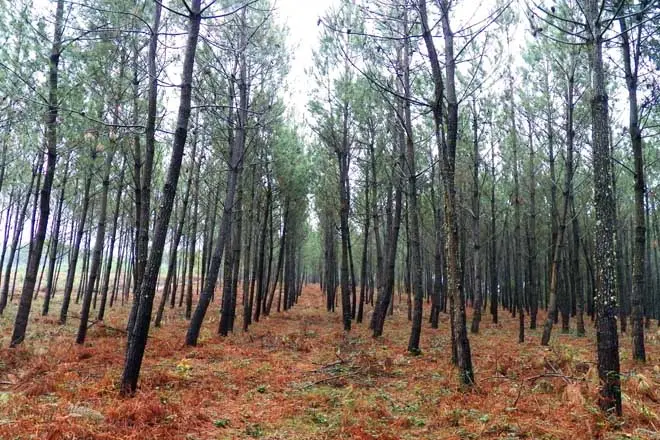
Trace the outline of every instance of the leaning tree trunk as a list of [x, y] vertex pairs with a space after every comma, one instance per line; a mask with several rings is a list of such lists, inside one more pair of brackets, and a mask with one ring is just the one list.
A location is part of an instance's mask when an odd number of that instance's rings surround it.
[[172, 250], [168, 264], [168, 268], [163, 291], [154, 322], [155, 327], [160, 327], [161, 322], [167, 298], [168, 292], [172, 291], [173, 298], [176, 286], [169, 287], [175, 270], [176, 260], [176, 255], [185, 224], [186, 215], [188, 208], [189, 199], [195, 167], [194, 161], [196, 157], [197, 137], [196, 131], [200, 128], [197, 127], [192, 145], [192, 155], [191, 153], [192, 162], [188, 174], [187, 184], [181, 208], [181, 217], [174, 233], [174, 237], [172, 245]]
[[30, 249], [23, 285], [20, 302], [11, 339], [10, 346], [15, 347], [24, 341], [40, 261], [47, 230], [50, 210], [50, 197], [53, 183], [57, 157], [57, 131], [59, 103], [58, 96], [58, 68], [62, 47], [62, 38], [64, 22], [64, 0], [57, 0], [54, 35], [50, 58], [50, 64], [48, 84], [48, 110], [46, 120], [46, 140], [47, 158], [45, 175], [40, 197], [40, 214], [34, 242]]
[[[230, 140], [230, 155], [225, 198], [219, 233], [217, 240], [204, 277], [203, 286], [198, 303], [192, 316], [185, 340], [185, 344], [189, 346], [196, 346], [204, 318], [214, 294], [221, 263], [227, 240], [230, 239], [232, 211], [242, 168], [245, 142], [240, 139]], [[247, 113], [247, 86], [240, 90], [239, 107]], [[230, 102], [233, 102], [234, 91], [232, 82], [230, 85]], [[243, 130], [237, 130], [237, 138], [243, 134]], [[213, 228], [209, 234], [213, 234]], [[240, 46], [244, 47], [245, 43]]]
[[140, 288], [147, 262], [149, 241], [149, 227], [151, 212], [151, 188], [154, 163], [158, 89], [158, 78], [156, 62], [162, 7], [161, 2], [156, 2], [154, 13], [154, 20], [149, 41], [148, 64], [147, 68], [149, 81], [147, 115], [145, 129], [145, 149], [144, 158], [141, 157], [139, 149], [139, 137], [135, 141], [135, 162], [136, 208], [136, 234], [134, 284], [134, 298], [129, 317], [127, 327], [130, 336], [130, 332], [134, 325], [141, 298]]
[[131, 395], [135, 392], [148, 335], [154, 296], [171, 214], [181, 169], [181, 165], [186, 141], [191, 110], [192, 82], [196, 51], [201, 19], [200, 6], [201, 0], [192, 0], [188, 20], [188, 35], [184, 57], [180, 100], [170, 162], [164, 184], [161, 204], [155, 226], [152, 247], [139, 292], [141, 297], [139, 307], [136, 316], [134, 328], [129, 329], [129, 337], [128, 346], [120, 390], [122, 395]]

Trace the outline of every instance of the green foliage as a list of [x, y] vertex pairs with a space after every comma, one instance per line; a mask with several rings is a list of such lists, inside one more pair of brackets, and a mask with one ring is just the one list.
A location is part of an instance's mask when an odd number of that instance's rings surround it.
[[229, 426], [230, 424], [230, 420], [225, 418], [220, 418], [222, 419], [217, 419], [213, 421], [214, 426], [220, 428], [224, 428]]

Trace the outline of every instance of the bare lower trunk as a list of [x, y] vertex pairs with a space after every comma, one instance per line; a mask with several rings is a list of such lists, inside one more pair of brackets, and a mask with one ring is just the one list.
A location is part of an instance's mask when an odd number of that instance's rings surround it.
[[89, 278], [84, 293], [80, 317], [80, 322], [76, 341], [77, 345], [85, 343], [88, 322], [93, 292], [100, 270], [105, 237], [108, 197], [110, 182], [110, 174], [114, 152], [110, 152], [107, 156], [104, 168], [100, 212], [91, 264], [89, 272]]
[[594, 200], [596, 221], [596, 303], [598, 368], [601, 385], [599, 404], [603, 411], [614, 412], [618, 415], [622, 414], [618, 338], [616, 322], [616, 276], [615, 269], [616, 255], [614, 241], [615, 228], [613, 213], [616, 208], [612, 187], [612, 166], [610, 152], [608, 119], [608, 98], [606, 89], [602, 53], [602, 38], [599, 8], [599, 2], [595, 0], [587, 0], [585, 7], [586, 16], [592, 38], [590, 59], [591, 63], [592, 95], [591, 108], [593, 149]]
[[154, 231], [153, 244], [140, 289], [140, 303], [136, 316], [134, 328], [129, 329], [129, 337], [128, 346], [120, 390], [122, 395], [131, 395], [135, 392], [148, 335], [156, 285], [168, 228], [175, 197], [188, 130], [191, 108], [192, 83], [195, 55], [201, 19], [200, 8], [201, 0], [193, 0], [190, 5], [191, 11], [188, 22], [188, 36], [183, 64], [181, 92], [177, 120], [170, 161], [163, 189], [163, 194]]
[[50, 211], [50, 196], [53, 183], [57, 157], [57, 122], [59, 106], [58, 91], [58, 68], [61, 52], [62, 37], [64, 20], [64, 0], [58, 0], [56, 9], [54, 37], [50, 57], [50, 64], [48, 84], [49, 91], [48, 102], [48, 111], [46, 119], [46, 140], [47, 156], [45, 176], [40, 196], [40, 214], [34, 241], [30, 248], [21, 297], [10, 344], [11, 348], [19, 345], [24, 340], [28, 322], [39, 264], [46, 235]]
[[[630, 53], [630, 39], [625, 18], [620, 18], [623, 58], [629, 105], [629, 132], [631, 140], [634, 162], [634, 234], [632, 250], [632, 269], [631, 314], [633, 359], [645, 362], [646, 358], [644, 342], [643, 309], [643, 299], [646, 286], [645, 273], [646, 233], [645, 212], [645, 205], [644, 201], [646, 189], [644, 171], [644, 164], [642, 136], [639, 120], [639, 112], [637, 98], [637, 84], [638, 76], [639, 52]], [[639, 28], [636, 45], [641, 45], [641, 24], [637, 24]]]

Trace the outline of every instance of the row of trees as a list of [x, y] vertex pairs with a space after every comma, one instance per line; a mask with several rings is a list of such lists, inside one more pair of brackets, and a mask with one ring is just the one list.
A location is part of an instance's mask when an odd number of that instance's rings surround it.
[[[411, 330], [408, 351], [419, 354], [424, 300], [430, 301], [429, 326], [439, 327], [441, 313], [449, 313], [453, 357], [464, 385], [475, 383], [469, 340], [467, 303], [472, 305], [471, 332], [477, 334], [486, 308], [496, 323], [501, 306], [519, 318], [519, 341], [524, 341], [526, 327], [536, 328], [539, 308], [547, 309], [541, 344], [548, 344], [555, 321], [567, 332], [574, 316], [577, 335], [585, 335], [584, 313], [596, 322], [602, 409], [620, 413], [617, 316], [623, 333], [630, 318], [635, 358], [644, 360], [644, 327], [660, 314], [659, 230], [653, 182], [657, 171], [655, 141], [658, 52], [655, 2], [565, 0], [552, 6], [501, 4], [466, 21], [465, 4], [449, 1], [344, 2], [318, 21], [322, 33], [313, 71], [316, 84], [309, 107], [314, 148], [305, 148], [301, 132], [287, 116], [282, 98], [288, 61], [283, 29], [275, 23], [273, 6], [264, 0], [236, 4], [215, 1], [73, 2], [57, 0], [51, 9], [35, 12], [29, 0], [1, 10], [0, 84], [2, 88], [0, 188], [4, 238], [0, 261], [0, 311], [19, 297], [11, 346], [23, 343], [34, 298], [43, 297], [42, 314], [58, 304], [61, 325], [69, 319], [71, 300], [81, 304], [77, 343], [84, 343], [90, 318], [103, 319], [107, 307], [128, 301], [126, 361], [120, 390], [127, 395], [135, 391], [152, 321], [161, 326], [165, 307], [182, 307], [190, 322], [184, 343], [196, 346], [207, 311], [217, 295], [221, 306], [218, 334], [231, 333], [241, 304], [244, 330], [275, 308], [287, 310], [295, 304], [305, 281], [320, 281], [331, 312], [341, 299], [343, 328], [368, 320], [375, 337], [382, 335], [398, 289], [407, 299]], [[14, 294], [18, 272], [24, 272], [20, 296]], [[317, 221], [309, 222], [311, 193]], [[618, 117], [621, 108], [629, 108], [629, 121]]]
[[489, 11], [466, 12], [467, 4], [441, 0], [430, 6], [425, 1], [343, 2], [320, 21], [323, 29], [316, 67], [317, 89], [310, 105], [321, 150], [317, 163], [324, 176], [314, 192], [323, 246], [320, 272], [329, 311], [334, 309], [336, 290], [340, 289], [344, 330], [362, 321], [365, 304], [374, 305], [370, 326], [375, 337], [383, 334], [386, 315], [391, 312], [397, 284], [406, 297], [411, 329], [408, 350], [418, 353], [424, 300], [430, 302], [429, 324], [437, 328], [439, 311], [449, 312], [452, 335], [452, 356], [464, 385], [474, 384], [465, 301], [473, 306], [471, 332], [478, 333], [483, 311], [488, 307], [495, 323], [501, 306], [519, 318], [519, 342], [525, 341], [525, 328], [537, 329], [539, 307], [547, 310], [540, 343], [548, 345], [555, 322], [567, 333], [574, 316], [576, 336], [585, 336], [585, 313], [595, 322], [602, 409], [621, 413], [617, 317], [624, 334], [630, 319], [634, 358], [644, 362], [644, 327], [659, 316], [658, 217], [653, 183], [658, 170], [654, 128], [657, 124], [658, 6], [652, 2], [598, 1], [564, 1], [546, 5], [497, 4]]
[[[36, 12], [31, 1], [0, 8], [3, 27], [0, 78], [2, 98], [0, 186], [4, 235], [0, 264], [2, 279], [0, 313], [19, 296], [11, 347], [24, 341], [34, 298], [42, 298], [41, 314], [48, 315], [57, 303], [61, 325], [71, 317], [71, 303], [80, 304], [78, 343], [84, 343], [91, 319], [103, 320], [108, 307], [129, 302], [126, 359], [121, 385], [124, 395], [135, 391], [153, 314], [155, 326], [161, 326], [165, 307], [181, 306], [190, 322], [185, 344], [196, 345], [209, 306], [218, 292], [222, 292], [219, 334], [225, 335], [234, 330], [234, 316], [242, 313], [244, 329], [271, 311], [291, 308], [300, 294], [305, 267], [303, 256], [305, 240], [310, 232], [306, 220], [310, 164], [297, 128], [287, 115], [282, 99], [288, 62], [284, 31], [277, 23], [272, 5], [267, 1], [232, 2], [134, 2], [57, 0], [51, 9]], [[20, 295], [14, 293], [19, 271], [24, 274]]]

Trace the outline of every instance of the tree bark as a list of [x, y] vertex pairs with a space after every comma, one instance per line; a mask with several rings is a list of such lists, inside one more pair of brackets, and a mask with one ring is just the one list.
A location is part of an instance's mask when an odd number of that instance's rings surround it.
[[[148, 73], [149, 83], [147, 116], [145, 130], [145, 152], [143, 160], [139, 150], [139, 137], [135, 141], [135, 156], [136, 164], [135, 168], [136, 202], [136, 238], [134, 280], [134, 298], [127, 325], [130, 340], [130, 332], [135, 326], [135, 321], [142, 296], [140, 290], [147, 262], [149, 241], [149, 226], [151, 211], [151, 186], [155, 147], [155, 138], [158, 89], [158, 78], [156, 62], [162, 7], [161, 2], [156, 2], [154, 11], [153, 22], [149, 43], [148, 62]], [[137, 106], [133, 109], [137, 113]]]
[[628, 129], [632, 146], [634, 165], [634, 237], [632, 249], [632, 276], [633, 280], [631, 294], [631, 315], [633, 359], [645, 362], [646, 358], [644, 342], [643, 310], [642, 306], [645, 289], [645, 264], [646, 242], [645, 206], [644, 201], [646, 189], [644, 171], [644, 165], [642, 135], [639, 120], [639, 112], [637, 96], [638, 68], [640, 53], [640, 41], [642, 25], [638, 22], [638, 34], [634, 54], [631, 54], [631, 44], [625, 17], [619, 17], [621, 32], [623, 59], [623, 64], [628, 95], [629, 113], [629, 125]]
[[27, 214], [27, 210], [37, 175], [41, 166], [41, 162], [34, 167], [29, 187], [25, 195], [25, 199], [17, 215], [16, 221], [14, 223], [14, 235], [8, 257], [7, 268], [6, 268], [2, 290], [0, 294], [0, 314], [3, 313], [7, 303], [9, 292], [9, 286], [11, 281], [12, 267], [16, 260], [16, 254], [20, 241], [25, 222], [25, 218]]
[[595, 243], [597, 336], [598, 368], [601, 384], [599, 404], [603, 411], [614, 412], [618, 415], [622, 414], [621, 400], [619, 354], [616, 320], [616, 279], [615, 227], [613, 213], [616, 208], [612, 187], [612, 168], [609, 140], [608, 98], [605, 81], [602, 52], [603, 40], [599, 0], [585, 0], [585, 13], [590, 34], [590, 66], [592, 86], [591, 114], [592, 118], [594, 197], [596, 224], [595, 234], [597, 238]]
[[47, 231], [50, 209], [50, 196], [52, 188], [57, 158], [57, 120], [59, 107], [58, 92], [58, 69], [62, 46], [62, 38], [64, 22], [64, 0], [57, 0], [54, 35], [50, 58], [50, 64], [48, 84], [49, 93], [48, 100], [48, 111], [46, 119], [46, 140], [47, 158], [45, 175], [40, 197], [40, 214], [34, 242], [30, 249], [20, 302], [15, 321], [13, 333], [11, 338], [10, 347], [15, 347], [24, 341], [39, 264]]
[[480, 217], [480, 189], [479, 170], [480, 164], [479, 149], [478, 126], [476, 100], [473, 98], [472, 105], [473, 164], [472, 175], [473, 184], [472, 195], [472, 231], [473, 253], [473, 278], [474, 282], [473, 289], [474, 294], [473, 311], [473, 317], [471, 327], [471, 332], [476, 334], [479, 333], [479, 325], [481, 320], [482, 298], [481, 262]]
[[114, 155], [114, 151], [107, 153], [103, 175], [101, 201], [99, 217], [91, 263], [89, 271], [89, 276], [84, 293], [82, 306], [80, 314], [80, 323], [76, 340], [76, 344], [84, 344], [86, 337], [87, 325], [89, 318], [90, 307], [93, 293], [100, 270], [102, 256], [106, 233], [107, 213], [108, 197], [110, 182], [110, 174]]
[[196, 51], [201, 19], [200, 6], [201, 0], [192, 0], [190, 4], [190, 13], [188, 17], [188, 35], [183, 63], [183, 67], [180, 99], [177, 120], [170, 161], [163, 189], [163, 194], [154, 231], [153, 244], [140, 289], [141, 298], [135, 321], [135, 326], [129, 330], [128, 348], [121, 383], [120, 391], [122, 395], [132, 395], [136, 391], [139, 374], [148, 336], [156, 284], [161, 263], [166, 237], [180, 173], [191, 110], [192, 83]]
[[[185, 340], [185, 345], [192, 346], [196, 345], [204, 318], [214, 294], [223, 254], [228, 240], [230, 241], [231, 231], [232, 211], [243, 166], [244, 147], [245, 143], [244, 136], [245, 134], [241, 124], [245, 124], [247, 116], [248, 94], [246, 72], [247, 67], [244, 61], [241, 66], [239, 89], [239, 108], [237, 124], [239, 128], [234, 138], [230, 140], [230, 159], [225, 198], [220, 226], [220, 232], [204, 279], [204, 283], [198, 303], [192, 316]], [[247, 43], [245, 32], [241, 32], [242, 45], [242, 51]], [[234, 90], [233, 81], [230, 85], [230, 101], [233, 102]]]
[[[426, 0], [419, 0], [419, 8], [424, 40], [429, 56], [434, 84], [435, 97], [432, 105], [435, 127], [435, 135], [442, 161], [441, 172], [444, 188], [445, 218], [444, 227], [446, 236], [447, 280], [448, 295], [453, 299], [452, 320], [460, 382], [468, 387], [474, 383], [474, 374], [466, 325], [465, 303], [462, 284], [462, 269], [460, 265], [459, 252], [460, 246], [456, 207], [455, 162], [458, 128], [458, 104], [455, 88], [455, 63], [453, 33], [450, 26], [449, 17], [450, 3], [446, 0], [440, 0], [442, 26], [444, 37], [446, 88], [445, 93], [440, 64], [428, 21], [426, 6]], [[442, 130], [443, 106], [445, 99], [447, 104], [446, 133]]]

